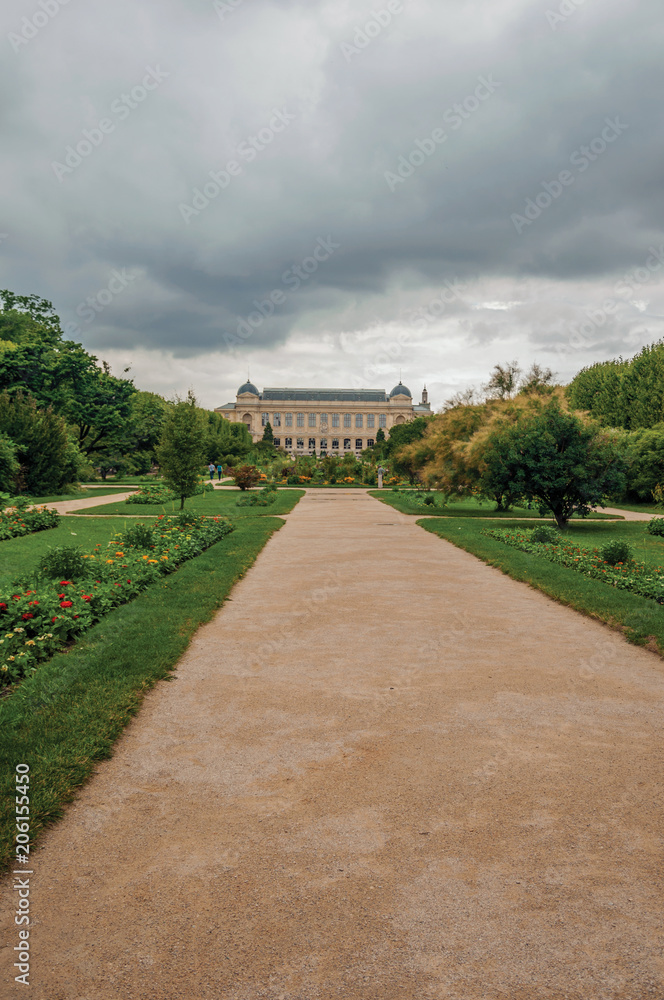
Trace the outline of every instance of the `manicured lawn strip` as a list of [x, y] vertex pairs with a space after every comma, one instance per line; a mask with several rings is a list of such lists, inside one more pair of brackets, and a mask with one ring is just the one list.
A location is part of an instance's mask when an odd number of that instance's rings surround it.
[[[446, 508], [429, 508], [412, 502], [409, 497], [390, 491], [371, 491], [370, 495], [391, 506], [402, 513], [410, 515], [443, 517], [484, 518], [536, 519], [542, 523], [556, 524], [552, 518], [542, 518], [536, 508], [531, 510], [520, 508], [516, 508], [507, 512], [496, 512], [490, 503], [480, 506], [477, 502], [462, 500], [451, 504]], [[592, 513], [584, 520], [600, 520], [609, 519], [613, 516], [601, 513]]]
[[27, 763], [30, 767], [31, 807], [31, 838], [62, 813], [63, 806], [94, 771], [95, 762], [111, 755], [113, 743], [140, 706], [143, 694], [170, 672], [184, 652], [197, 628], [210, 620], [227, 597], [234, 583], [246, 572], [272, 534], [285, 522], [266, 517], [239, 523], [235, 531], [130, 602], [111, 612], [66, 653], [56, 655], [17, 688], [11, 696], [0, 701], [0, 751], [3, 806], [0, 815], [0, 867], [5, 868], [13, 859], [14, 814], [12, 789], [16, 764]]
[[[290, 512], [304, 493], [301, 489], [280, 490], [274, 503], [268, 507], [237, 507], [236, 503], [245, 493], [239, 490], [222, 492], [208, 493], [190, 498], [185, 502], [185, 510], [198, 515], [216, 516], [220, 515], [236, 518], [267, 516], [278, 516]], [[130, 505], [123, 502], [106, 504], [77, 511], [77, 514], [92, 515], [108, 515], [128, 517], [141, 516], [157, 516], [164, 513], [169, 514], [178, 513], [180, 505], [178, 500], [159, 505]]]
[[[417, 522], [421, 527], [453, 543], [517, 580], [525, 582], [563, 604], [607, 624], [621, 632], [631, 642], [642, 645], [654, 638], [659, 653], [664, 655], [664, 612], [656, 602], [612, 587], [567, 568], [547, 561], [535, 555], [519, 551], [483, 534], [484, 525], [448, 518], [428, 518]], [[664, 565], [664, 544], [650, 535], [644, 542], [645, 524], [622, 522], [615, 524], [598, 524], [578, 523], [568, 528], [568, 536], [585, 546], [594, 546], [615, 538], [623, 538], [633, 545], [636, 557]], [[532, 523], [515, 521], [514, 527], [531, 528]]]
[[616, 509], [639, 513], [645, 513], [664, 517], [664, 510], [651, 504], [635, 504], [613, 503], [610, 505]]
[[64, 546], [80, 546], [85, 551], [92, 550], [97, 543], [106, 544], [113, 534], [123, 529], [123, 524], [106, 519], [85, 519], [62, 516], [58, 527], [29, 535], [0, 542], [0, 590], [14, 581], [16, 577], [30, 574], [49, 547]]
[[32, 502], [37, 505], [59, 502], [63, 502], [91, 498], [129, 492], [127, 487], [101, 487], [98, 489], [84, 489], [72, 493], [64, 494], [54, 494], [46, 496], [31, 497]]

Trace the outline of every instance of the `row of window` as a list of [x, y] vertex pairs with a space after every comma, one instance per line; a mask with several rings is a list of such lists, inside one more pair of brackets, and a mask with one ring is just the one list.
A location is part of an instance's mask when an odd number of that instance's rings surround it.
[[[355, 450], [361, 450], [365, 447], [373, 447], [375, 443], [373, 439], [368, 439], [365, 445], [362, 439], [355, 439]], [[331, 451], [340, 451], [340, 439], [331, 439]], [[320, 438], [319, 450], [324, 451], [328, 451], [328, 439]], [[287, 436], [284, 440], [284, 448], [288, 450], [293, 448], [293, 439]], [[352, 439], [343, 439], [343, 450], [352, 450]], [[308, 448], [311, 452], [316, 450], [316, 439], [311, 437], [308, 441]], [[296, 450], [304, 450], [304, 439], [296, 438]], [[274, 445], [281, 448], [281, 438], [274, 437]]]
[[[312, 428], [317, 427], [317, 417], [320, 417], [320, 428], [328, 426], [328, 413], [309, 413], [307, 427]], [[265, 412], [261, 416], [263, 426], [270, 422], [273, 428], [278, 428], [282, 426], [282, 413], [276, 413], [270, 414]], [[373, 429], [376, 425], [376, 414], [366, 414], [366, 428]], [[296, 427], [305, 427], [305, 413], [295, 413]], [[364, 428], [364, 414], [355, 414], [355, 429]], [[293, 427], [293, 413], [284, 413], [284, 427]], [[352, 414], [346, 412], [343, 416], [343, 426], [349, 429], [352, 425]], [[340, 427], [341, 414], [333, 413], [331, 417], [331, 427]], [[387, 425], [387, 414], [378, 414], [378, 426], [385, 429]]]

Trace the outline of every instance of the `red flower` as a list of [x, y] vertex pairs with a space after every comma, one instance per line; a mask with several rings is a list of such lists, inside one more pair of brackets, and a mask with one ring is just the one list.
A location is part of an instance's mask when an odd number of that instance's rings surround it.
[[131, 580], [128, 579], [127, 582], [129, 584], [131, 584]]
[[59, 605], [63, 608], [67, 608], [72, 606], [74, 602], [70, 601], [62, 601]]
[[34, 617], [32, 613], [25, 613], [23, 614], [22, 615], [22, 619], [25, 620], [31, 619]]
[[58, 596], [59, 599], [63, 599], [65, 598], [65, 594], [63, 593], [59, 595]]
[[64, 586], [72, 584], [71, 583], [71, 581], [63, 580], [64, 581], [60, 581], [60, 585]]
[[57, 616], [53, 616], [55, 617], [52, 617], [52, 623], [55, 623], [57, 619]]
[[7, 604], [3, 602], [0, 602], [0, 609], [5, 609], [7, 608]]
[[36, 600], [32, 602], [29, 602], [29, 606], [35, 606], [39, 605], [39, 601], [37, 600]]

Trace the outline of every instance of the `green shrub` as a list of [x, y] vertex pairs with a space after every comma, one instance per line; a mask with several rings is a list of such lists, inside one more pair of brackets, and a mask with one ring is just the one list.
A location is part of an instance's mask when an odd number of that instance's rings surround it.
[[647, 526], [647, 532], [651, 534], [651, 535], [660, 536], [664, 535], [664, 518], [657, 518], [657, 517], [650, 520]]
[[601, 559], [605, 562], [612, 566], [622, 563], [628, 563], [632, 561], [633, 555], [632, 548], [626, 541], [618, 540], [614, 540], [606, 543], [600, 548], [599, 553]]
[[538, 525], [531, 531], [531, 541], [546, 544], [557, 544], [560, 540], [560, 532], [552, 526], [546, 525]]
[[152, 547], [154, 542], [152, 525], [139, 522], [126, 530], [123, 536], [123, 544], [127, 546], [139, 549], [147, 549]]
[[425, 496], [424, 497], [422, 502], [427, 505], [430, 505], [435, 506], [435, 497], [430, 494]]
[[48, 549], [38, 564], [37, 573], [38, 578], [53, 580], [61, 578], [67, 580], [74, 580], [83, 578], [86, 574], [88, 567], [79, 546], [56, 546]]

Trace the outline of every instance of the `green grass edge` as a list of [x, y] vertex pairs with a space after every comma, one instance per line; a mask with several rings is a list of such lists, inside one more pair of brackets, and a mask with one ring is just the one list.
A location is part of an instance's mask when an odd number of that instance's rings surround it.
[[[481, 533], [488, 526], [466, 521], [460, 523], [449, 518], [425, 518], [416, 522], [420, 527], [452, 543], [519, 582], [524, 582], [560, 603], [617, 631], [632, 644], [646, 647], [664, 658], [664, 611], [656, 602], [625, 591], [618, 590], [575, 571], [506, 545]], [[512, 522], [508, 527], [530, 529], [532, 522]]]
[[65, 806], [92, 774], [97, 762], [111, 755], [114, 743], [140, 707], [144, 694], [171, 673], [199, 627], [212, 619], [236, 583], [252, 565], [272, 534], [285, 524], [280, 518], [264, 517], [237, 522], [235, 531], [127, 604], [111, 612], [67, 652], [56, 655], [22, 683], [10, 697], [0, 701], [0, 757], [2, 764], [3, 805], [0, 814], [0, 872], [13, 864], [15, 827], [14, 806], [15, 765], [26, 762], [30, 767], [30, 825], [31, 847], [46, 827], [62, 815]]

